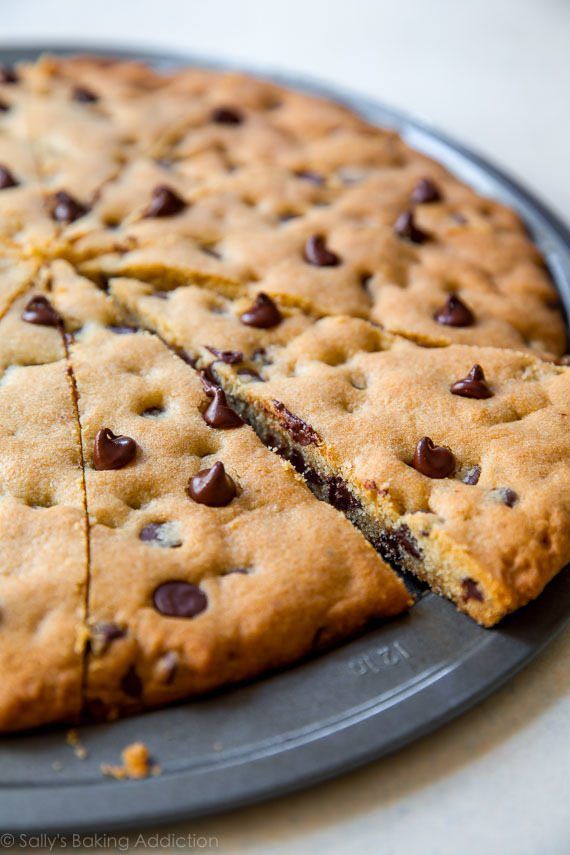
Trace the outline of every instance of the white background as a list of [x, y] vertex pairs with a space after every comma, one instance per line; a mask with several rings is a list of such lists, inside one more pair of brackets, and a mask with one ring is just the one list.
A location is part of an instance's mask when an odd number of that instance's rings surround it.
[[[27, 41], [92, 42], [189, 51], [284, 70], [306, 73], [365, 93], [422, 116], [489, 156], [528, 185], [570, 220], [570, 3], [565, 0], [263, 0], [0, 0], [0, 40], [10, 44]], [[496, 855], [566, 855], [570, 850], [568, 791], [570, 787], [569, 688], [570, 635], [568, 631], [535, 663], [498, 694], [449, 727], [392, 757], [312, 791], [175, 830], [216, 836], [221, 852], [377, 853], [381, 855]]]

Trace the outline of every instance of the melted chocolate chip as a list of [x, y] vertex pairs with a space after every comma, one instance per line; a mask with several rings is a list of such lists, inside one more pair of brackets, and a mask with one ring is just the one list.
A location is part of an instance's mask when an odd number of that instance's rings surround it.
[[239, 351], [225, 350], [220, 350], [214, 347], [207, 346], [207, 349], [218, 359], [227, 364], [237, 364], [243, 361], [243, 353]]
[[149, 218], [154, 218], [174, 216], [186, 208], [186, 202], [173, 190], [165, 185], [160, 185], [153, 188], [151, 201], [144, 213], [142, 217]]
[[427, 178], [422, 178], [414, 188], [411, 194], [411, 201], [416, 204], [424, 204], [437, 202], [441, 201], [442, 197], [440, 190], [432, 180]]
[[54, 221], [68, 224], [82, 217], [88, 212], [88, 208], [81, 203], [65, 191], [58, 191], [47, 198], [47, 204], [51, 216]]
[[19, 77], [15, 69], [11, 65], [7, 64], [2, 64], [0, 67], [0, 84], [15, 84], [19, 82]]
[[450, 392], [455, 395], [475, 399], [486, 399], [492, 397], [493, 393], [487, 385], [482, 367], [478, 364], [474, 364], [468, 373], [466, 377], [454, 383], [450, 388]]
[[139, 534], [139, 539], [146, 543], [151, 543], [164, 548], [177, 548], [182, 545], [182, 541], [172, 534], [173, 525], [170, 523], [164, 523], [154, 522], [146, 525], [142, 528]]
[[510, 488], [500, 487], [491, 491], [491, 497], [496, 501], [501, 502], [508, 507], [512, 508], [517, 502], [519, 497], [515, 491]]
[[393, 566], [399, 568], [400, 564], [405, 560], [407, 554], [419, 560], [423, 557], [417, 542], [413, 537], [409, 529], [405, 524], [398, 528], [382, 532], [376, 544], [375, 544], [383, 557], [387, 561]]
[[328, 500], [335, 508], [344, 512], [360, 508], [361, 504], [357, 498], [352, 494], [347, 485], [340, 476], [334, 476], [329, 479]]
[[15, 178], [12, 172], [4, 165], [0, 165], [0, 190], [16, 187], [20, 184]]
[[272, 401], [274, 411], [278, 418], [293, 439], [302, 446], [307, 446], [312, 444], [316, 445], [322, 442], [320, 435], [309, 425], [300, 418], [289, 411], [283, 403], [276, 400]]
[[324, 235], [317, 234], [308, 238], [305, 245], [303, 254], [305, 261], [312, 265], [321, 267], [338, 266], [341, 262], [340, 257], [327, 247]]
[[227, 405], [226, 397], [222, 389], [216, 389], [212, 400], [208, 407], [203, 414], [204, 421], [211, 427], [219, 429], [233, 429], [243, 426], [243, 421], [239, 415]]
[[72, 99], [79, 103], [94, 103], [99, 100], [98, 96], [91, 90], [89, 88], [82, 86], [75, 86], [72, 91]]
[[450, 295], [444, 305], [434, 313], [434, 320], [440, 324], [457, 327], [468, 327], [474, 324], [475, 318], [472, 312], [466, 304], [456, 295]]
[[481, 470], [480, 466], [476, 465], [468, 469], [463, 478], [463, 482], [467, 485], [477, 485], [481, 474]]
[[62, 320], [60, 316], [45, 296], [39, 295], [31, 298], [26, 305], [22, 315], [22, 320], [28, 323], [45, 326], [56, 327], [62, 325]]
[[222, 507], [228, 505], [237, 494], [235, 482], [226, 472], [223, 463], [218, 460], [211, 469], [202, 470], [190, 479], [187, 489], [188, 496], [198, 503], [213, 507]]
[[7, 112], [10, 108], [8, 104], [2, 100], [0, 98], [0, 113]]
[[410, 241], [416, 244], [422, 244], [426, 242], [430, 239], [428, 234], [422, 230], [416, 225], [413, 212], [408, 211], [401, 214], [396, 221], [394, 225], [394, 231], [397, 236]]
[[89, 648], [92, 653], [97, 656], [101, 655], [107, 651], [112, 642], [126, 636], [126, 630], [117, 624], [112, 622], [101, 622], [94, 625], [90, 631]]
[[261, 329], [267, 329], [275, 327], [282, 321], [282, 315], [274, 301], [266, 294], [260, 292], [257, 296], [254, 302], [240, 317], [242, 324]]
[[461, 584], [463, 599], [467, 601], [472, 599], [480, 602], [484, 602], [484, 596], [477, 582], [473, 579], [468, 577], [468, 578], [463, 579]]
[[93, 463], [94, 469], [99, 471], [106, 470], [113, 470], [122, 468], [129, 464], [136, 456], [137, 446], [135, 440], [130, 437], [122, 435], [115, 435], [109, 428], [103, 428], [98, 431], [95, 437], [93, 453]]
[[417, 444], [412, 463], [413, 468], [427, 477], [439, 479], [451, 476], [455, 470], [455, 459], [453, 454], [449, 448], [435, 445], [429, 437], [425, 436]]
[[313, 171], [309, 170], [300, 170], [295, 172], [296, 177], [307, 181], [318, 186], [321, 186], [326, 182], [323, 176]]
[[154, 606], [159, 613], [165, 616], [184, 618], [193, 618], [206, 609], [208, 604], [207, 596], [199, 586], [183, 581], [170, 581], [162, 584], [156, 588], [153, 594], [153, 600]]
[[218, 106], [212, 111], [211, 116], [212, 121], [218, 124], [233, 125], [240, 125], [243, 121], [243, 114], [235, 108], [226, 106]]
[[130, 697], [139, 699], [143, 693], [143, 686], [142, 681], [137, 672], [134, 666], [131, 666], [121, 680], [121, 688], [124, 693]]

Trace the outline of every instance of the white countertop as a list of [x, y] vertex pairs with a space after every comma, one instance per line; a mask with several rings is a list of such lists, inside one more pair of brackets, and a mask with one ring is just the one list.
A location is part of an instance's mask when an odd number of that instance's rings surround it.
[[[189, 51], [255, 65], [307, 74], [360, 91], [422, 116], [482, 152], [524, 182], [569, 221], [570, 217], [570, 4], [564, 0], [411, 0], [399, 3], [370, 0], [150, 0], [3, 0], [0, 10], [0, 41], [86, 41]], [[393, 756], [317, 788], [263, 805], [160, 832], [161, 840], [145, 835], [146, 846], [176, 853], [187, 839], [186, 849], [230, 853], [377, 853], [383, 855], [564, 855], [570, 851], [570, 738], [570, 629], [506, 687], [461, 719]], [[209, 850], [200, 849], [198, 835], [214, 838]], [[132, 849], [144, 846], [134, 835], [127, 841]]]

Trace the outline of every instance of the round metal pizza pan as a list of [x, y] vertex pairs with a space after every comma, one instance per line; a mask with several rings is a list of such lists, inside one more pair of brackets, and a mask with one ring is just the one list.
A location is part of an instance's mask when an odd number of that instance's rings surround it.
[[[89, 754], [80, 760], [66, 743], [63, 729], [0, 738], [0, 832], [17, 833], [103, 831], [151, 826], [196, 817], [273, 797], [329, 778], [391, 752], [452, 719], [497, 688], [539, 652], [569, 620], [570, 568], [566, 568], [537, 600], [492, 630], [483, 630], [436, 595], [424, 593], [408, 615], [378, 627], [335, 650], [268, 678], [198, 701], [109, 724], [79, 728], [79, 738]], [[546, 257], [567, 311], [570, 307], [570, 232], [543, 204], [493, 165], [423, 122], [365, 98], [288, 76], [262, 73], [280, 83], [343, 101], [377, 124], [396, 128], [414, 146], [435, 157], [478, 190], [517, 208]], [[0, 48], [0, 62], [36, 57], [42, 52], [68, 53], [85, 52], [145, 59], [162, 67], [184, 65], [224, 66], [199, 57], [166, 55], [91, 46], [23, 45]], [[163, 774], [140, 781], [116, 781], [101, 775], [100, 763], [117, 763], [122, 748], [136, 740], [147, 743]]]

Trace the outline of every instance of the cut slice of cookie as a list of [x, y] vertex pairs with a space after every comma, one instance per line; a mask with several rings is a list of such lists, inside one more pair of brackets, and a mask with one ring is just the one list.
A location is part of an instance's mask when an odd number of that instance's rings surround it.
[[490, 625], [539, 594], [546, 583], [570, 560], [570, 535], [566, 522], [570, 508], [570, 370], [515, 351], [459, 345], [427, 349], [377, 330], [364, 321], [339, 317], [322, 319], [286, 346], [271, 346], [264, 360], [232, 365], [217, 359], [211, 368], [233, 402], [268, 444], [277, 447], [301, 469], [318, 494], [344, 510], [386, 557], [428, 582], [482, 624]]
[[372, 619], [397, 614], [411, 603], [404, 585], [341, 514], [315, 499], [292, 469], [266, 448], [220, 399], [207, 397], [197, 374], [154, 336], [88, 324], [76, 333], [69, 351], [77, 388], [86, 465], [85, 472], [91, 555], [89, 618], [91, 645], [87, 684], [88, 704], [93, 714], [107, 716], [169, 702], [286, 665], [309, 652], [355, 632]]
[[0, 731], [20, 730], [45, 723], [76, 720], [80, 714], [85, 630], [85, 592], [87, 568], [87, 544], [80, 442], [62, 335], [44, 292], [34, 288], [15, 301], [0, 322], [0, 674]]
[[40, 184], [38, 168], [28, 130], [30, 88], [25, 66], [8, 70], [16, 79], [12, 82], [4, 82], [5, 74], [0, 74], [0, 249], [16, 251], [20, 256], [33, 257], [42, 255], [54, 234], [53, 224], [46, 210]]

